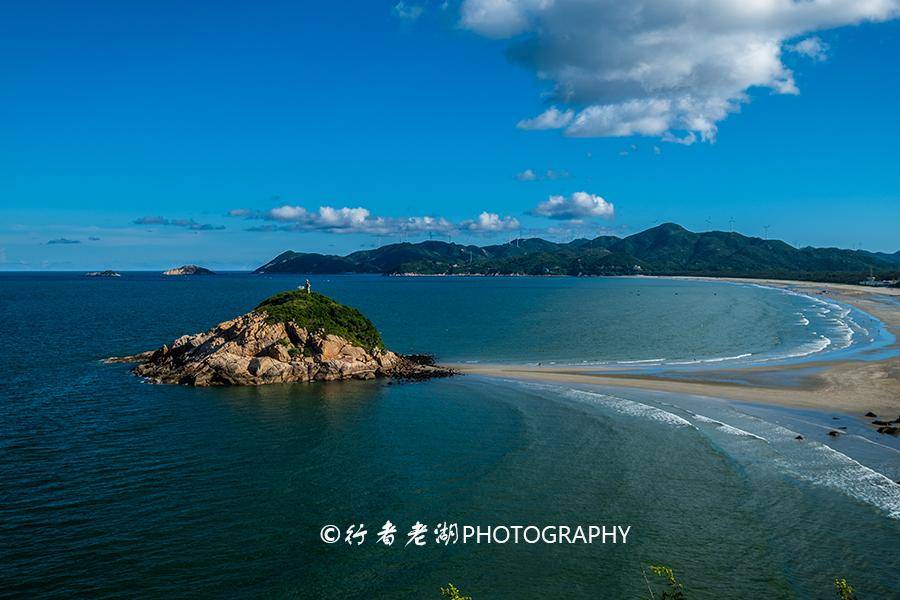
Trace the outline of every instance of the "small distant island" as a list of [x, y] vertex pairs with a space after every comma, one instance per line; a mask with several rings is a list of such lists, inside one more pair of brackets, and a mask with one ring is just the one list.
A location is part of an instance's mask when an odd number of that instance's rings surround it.
[[176, 276], [199, 275], [214, 275], [215, 273], [211, 270], [195, 265], [183, 265], [183, 266], [167, 270], [162, 274], [168, 276]]
[[138, 362], [131, 372], [152, 382], [199, 386], [250, 385], [390, 377], [404, 379], [424, 379], [454, 375], [454, 370], [434, 364], [433, 358], [427, 355], [401, 355], [385, 349], [380, 333], [369, 320], [356, 309], [341, 304], [326, 296], [305, 289], [283, 292], [266, 299], [250, 312], [220, 324], [204, 333], [183, 336], [159, 349], [131, 356], [109, 358], [106, 362]]
[[110, 270], [106, 270], [102, 271], [88, 272], [84, 276], [91, 277], [119, 277], [122, 275], [116, 271]]

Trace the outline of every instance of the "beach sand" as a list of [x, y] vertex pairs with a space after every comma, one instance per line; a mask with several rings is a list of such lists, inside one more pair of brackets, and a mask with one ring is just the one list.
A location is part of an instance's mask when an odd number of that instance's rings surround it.
[[[736, 369], [706, 369], [687, 372], [623, 373], [603, 373], [603, 367], [553, 365], [545, 366], [502, 364], [462, 364], [450, 365], [465, 373], [496, 377], [590, 384], [645, 389], [758, 403], [845, 413], [861, 417], [868, 411], [893, 420], [900, 415], [900, 356], [880, 359], [862, 359], [829, 360], [826, 353], [821, 361], [811, 358], [799, 363], [776, 366], [758, 366]], [[853, 306], [876, 317], [883, 322], [896, 339], [900, 339], [900, 288], [874, 288], [856, 285], [774, 280], [692, 278], [683, 279], [739, 282], [787, 288], [797, 292], [831, 298]], [[900, 349], [896, 341], [889, 349]]]

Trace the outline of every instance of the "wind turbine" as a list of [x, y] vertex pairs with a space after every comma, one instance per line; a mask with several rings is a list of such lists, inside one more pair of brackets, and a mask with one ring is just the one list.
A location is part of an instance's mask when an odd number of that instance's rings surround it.
[[764, 232], [764, 239], [767, 240], [768, 240], [768, 231], [770, 227], [769, 225], [765, 225], [763, 226]]

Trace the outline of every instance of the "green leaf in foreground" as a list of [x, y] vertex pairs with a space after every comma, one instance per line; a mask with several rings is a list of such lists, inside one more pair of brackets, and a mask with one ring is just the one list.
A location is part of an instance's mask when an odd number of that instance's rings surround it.
[[254, 311], [265, 313], [270, 322], [292, 322], [309, 331], [318, 331], [339, 336], [358, 346], [371, 350], [384, 347], [381, 335], [370, 321], [357, 309], [343, 305], [326, 296], [316, 293], [308, 293], [303, 290], [293, 290], [279, 293], [268, 298], [258, 305]]
[[834, 583], [837, 595], [840, 600], [857, 600], [857, 596], [855, 594], [853, 589], [844, 577], [839, 579], [835, 579]]
[[442, 597], [447, 598], [451, 600], [472, 600], [472, 596], [463, 596], [459, 589], [455, 587], [452, 583], [448, 583], [448, 588], [440, 588], [441, 594]]

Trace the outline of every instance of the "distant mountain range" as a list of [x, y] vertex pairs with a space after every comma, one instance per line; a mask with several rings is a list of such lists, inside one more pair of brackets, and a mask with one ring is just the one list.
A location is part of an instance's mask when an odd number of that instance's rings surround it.
[[795, 248], [782, 241], [748, 237], [737, 233], [717, 231], [694, 233], [674, 223], [667, 223], [627, 237], [603, 236], [592, 239], [577, 239], [567, 243], [556, 243], [538, 238], [514, 240], [507, 244], [480, 246], [434, 241], [392, 244], [343, 256], [287, 251], [257, 269], [256, 273], [336, 273], [427, 274], [622, 275], [629, 274], [719, 276], [765, 278], [784, 278], [839, 282], [857, 282], [873, 273], [877, 278], [894, 279], [900, 277], [900, 251], [892, 254], [833, 248]]

